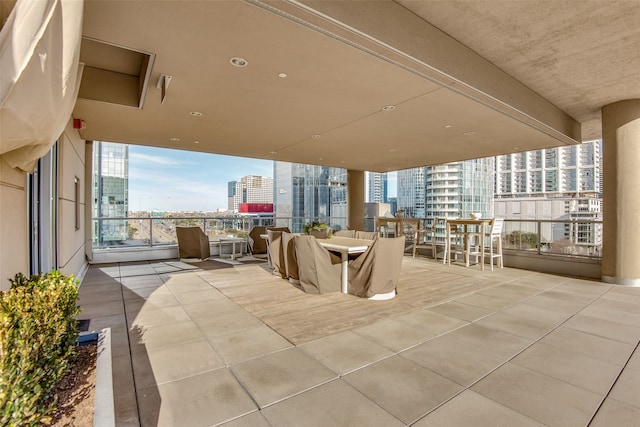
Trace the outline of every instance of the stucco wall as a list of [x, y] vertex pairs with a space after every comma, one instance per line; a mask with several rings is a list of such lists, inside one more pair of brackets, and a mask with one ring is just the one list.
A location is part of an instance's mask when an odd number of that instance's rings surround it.
[[[70, 121], [59, 140], [58, 189], [58, 267], [63, 273], [76, 275], [81, 272], [85, 265], [84, 243], [85, 175], [85, 143], [80, 137]], [[29, 274], [29, 258], [30, 244], [28, 216], [27, 183], [27, 174], [10, 166], [0, 157], [0, 290], [9, 289], [9, 279], [19, 272]], [[77, 176], [79, 180], [79, 227], [76, 231], [75, 216], [75, 192], [74, 180]]]
[[[78, 274], [85, 264], [85, 222], [85, 187], [87, 183], [85, 177], [85, 141], [80, 138], [78, 133], [72, 126], [71, 120], [59, 140], [58, 177], [58, 258], [59, 270], [66, 274]], [[76, 196], [75, 179], [78, 179], [79, 187], [77, 192], [78, 202], [78, 223], [76, 228]]]
[[26, 186], [27, 182], [26, 173], [11, 167], [0, 157], [0, 290], [8, 289], [10, 285], [8, 279], [14, 277], [16, 273], [21, 272], [28, 273], [29, 265], [29, 239], [28, 235]]

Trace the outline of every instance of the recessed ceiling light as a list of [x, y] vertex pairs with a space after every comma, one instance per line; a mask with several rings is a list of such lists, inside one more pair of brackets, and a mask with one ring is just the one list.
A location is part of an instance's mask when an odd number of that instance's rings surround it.
[[286, 78], [288, 75], [287, 74], [282, 72], [283, 73], [279, 73], [278, 76], [280, 78]]
[[446, 125], [443, 127], [447, 128], [451, 128], [453, 126], [449, 125]]
[[321, 136], [319, 134], [315, 134], [311, 136], [313, 139], [319, 139]]
[[319, 158], [317, 159], [321, 161], [324, 159], [321, 157]]
[[172, 142], [179, 142], [180, 140], [181, 139], [176, 137], [172, 137], [168, 139]]
[[514, 147], [513, 150], [519, 150], [519, 147]]
[[194, 141], [194, 144], [198, 144], [201, 142], [198, 141]]
[[391, 111], [395, 109], [396, 107], [393, 105], [385, 105], [387, 106], [383, 106], [382, 109], [384, 111]]
[[277, 153], [277, 151], [270, 151], [269, 154], [274, 155], [278, 154]]
[[396, 152], [399, 150], [395, 149], [391, 148], [393, 149], [389, 149], [388, 152]]
[[230, 59], [230, 63], [234, 66], [239, 67], [244, 67], [248, 65], [248, 61], [243, 58], [239, 57], [234, 57]]
[[465, 137], [466, 136], [470, 136], [475, 134], [475, 132], [473, 131], [466, 131], [468, 132], [464, 132]]
[[194, 117], [198, 117], [202, 116], [202, 113], [197, 111], [193, 111], [189, 113], [190, 115]]

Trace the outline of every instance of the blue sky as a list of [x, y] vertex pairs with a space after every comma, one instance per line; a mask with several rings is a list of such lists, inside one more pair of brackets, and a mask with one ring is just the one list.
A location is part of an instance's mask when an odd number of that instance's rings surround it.
[[252, 159], [176, 150], [129, 145], [129, 209], [134, 211], [143, 210], [178, 211], [213, 211], [220, 208], [227, 209], [227, 183], [248, 175], [256, 175], [273, 177], [273, 161]]
[[[226, 156], [180, 150], [174, 150], [143, 146], [129, 145], [129, 209], [133, 211], [214, 211], [218, 209], [227, 209], [228, 181], [240, 180], [243, 176], [254, 175], [273, 177], [273, 161]], [[389, 178], [389, 197], [395, 196], [395, 172]]]

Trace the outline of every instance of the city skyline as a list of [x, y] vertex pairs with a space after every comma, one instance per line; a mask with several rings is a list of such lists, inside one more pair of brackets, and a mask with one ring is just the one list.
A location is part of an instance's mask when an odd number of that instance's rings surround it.
[[[273, 178], [273, 161], [212, 154], [185, 150], [142, 146], [130, 144], [129, 149], [129, 211], [215, 211], [219, 209], [226, 210], [228, 205], [228, 182], [237, 181], [248, 175], [264, 176]], [[389, 197], [396, 197], [396, 172], [391, 172], [388, 177]]]
[[228, 196], [228, 182], [239, 179], [245, 175], [273, 176], [273, 161], [220, 155], [182, 150], [129, 145], [129, 211], [214, 211], [227, 208]]

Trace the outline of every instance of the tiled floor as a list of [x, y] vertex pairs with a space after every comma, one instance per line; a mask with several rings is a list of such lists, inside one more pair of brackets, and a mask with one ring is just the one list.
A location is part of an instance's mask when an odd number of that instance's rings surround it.
[[[81, 318], [91, 319], [90, 329], [111, 328], [116, 419], [119, 426], [417, 426], [640, 426], [640, 288], [617, 287], [600, 283], [512, 269], [480, 272], [477, 267], [445, 266], [428, 259], [405, 257], [397, 302], [354, 301], [350, 295], [306, 296], [306, 304], [324, 303], [297, 314], [284, 296], [301, 291], [268, 273], [265, 264], [225, 266], [215, 269], [201, 269], [176, 261], [101, 265], [91, 266], [80, 287]], [[345, 318], [331, 323], [329, 307], [343, 307], [353, 304], [396, 304], [391, 312], [379, 311], [374, 320], [363, 324]], [[401, 301], [411, 288], [435, 281], [454, 296], [437, 300]], [[307, 319], [320, 319], [324, 310], [328, 314], [319, 338], [295, 329]], [[268, 295], [255, 295], [260, 288], [268, 289]], [[456, 285], [465, 291], [454, 293]]]

